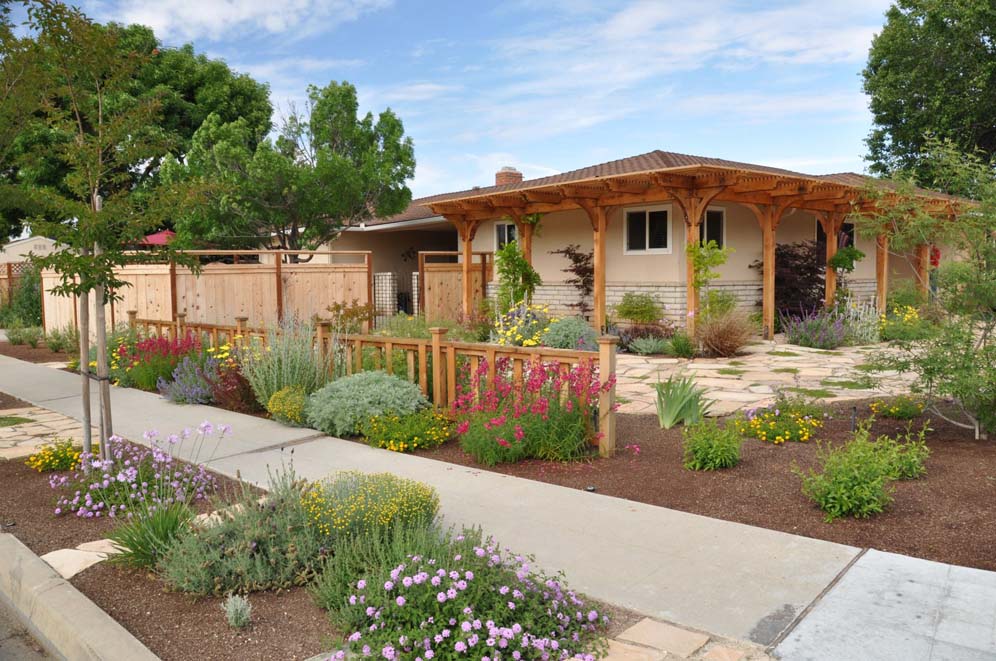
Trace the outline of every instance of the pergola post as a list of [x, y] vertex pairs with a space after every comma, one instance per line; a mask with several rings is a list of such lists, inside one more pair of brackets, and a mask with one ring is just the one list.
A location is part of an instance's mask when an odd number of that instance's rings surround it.
[[686, 230], [686, 248], [685, 252], [686, 272], [686, 330], [689, 335], [695, 335], [696, 318], [699, 312], [699, 293], [695, 281], [695, 266], [691, 256], [690, 248], [700, 243], [700, 225], [705, 212], [709, 204], [721, 193], [725, 190], [725, 185], [698, 190], [676, 190], [672, 191], [674, 198], [683, 210]]
[[775, 263], [776, 231], [784, 213], [789, 206], [790, 201], [786, 201], [777, 205], [751, 204], [744, 205], [752, 210], [759, 223], [762, 233], [762, 332], [764, 339], [770, 340], [774, 338], [775, 320]]
[[918, 289], [925, 298], [928, 295], [930, 290], [929, 274], [930, 262], [930, 245], [926, 244], [918, 244], [916, 251], [916, 269], [917, 285]]
[[825, 293], [825, 307], [829, 308], [833, 306], [836, 295], [837, 283], [837, 271], [829, 264], [838, 251], [838, 236], [842, 227], [844, 216], [840, 213], [828, 213], [818, 216], [819, 220], [823, 228], [826, 238]]
[[876, 241], [876, 308], [880, 314], [884, 314], [887, 309], [888, 275], [889, 267], [889, 237], [885, 234], [878, 234]]
[[523, 215], [517, 211], [513, 211], [508, 215], [513, 221], [519, 237], [519, 246], [526, 262], [531, 266], [532, 264], [532, 242], [534, 231], [534, 225], [524, 219]]
[[606, 300], [606, 246], [607, 218], [606, 207], [596, 205], [586, 199], [579, 202], [589, 216], [593, 232], [593, 314], [595, 327], [598, 332], [603, 332], [607, 323]]

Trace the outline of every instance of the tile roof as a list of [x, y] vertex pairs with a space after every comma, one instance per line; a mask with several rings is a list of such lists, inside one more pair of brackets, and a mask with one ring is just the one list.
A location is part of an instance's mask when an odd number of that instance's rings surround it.
[[[679, 170], [683, 168], [711, 167], [827, 182], [853, 187], [862, 187], [870, 181], [882, 181], [872, 177], [851, 172], [820, 175], [807, 174], [779, 168], [722, 159], [655, 150], [650, 152], [586, 167], [545, 177], [507, 184], [475, 188], [415, 199], [404, 212], [389, 217], [370, 220], [367, 225], [378, 225], [438, 217], [427, 205], [435, 202], [571, 183], [603, 178], [666, 170]], [[927, 191], [940, 197], [948, 197], [939, 193]]]

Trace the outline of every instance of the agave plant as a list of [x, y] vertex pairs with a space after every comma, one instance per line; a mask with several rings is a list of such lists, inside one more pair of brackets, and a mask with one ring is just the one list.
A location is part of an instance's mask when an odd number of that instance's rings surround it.
[[679, 377], [671, 376], [665, 381], [656, 383], [657, 398], [656, 403], [658, 417], [661, 428], [668, 429], [680, 423], [691, 424], [696, 423], [706, 416], [711, 408], [712, 402], [704, 398], [705, 389], [697, 386], [691, 377]]

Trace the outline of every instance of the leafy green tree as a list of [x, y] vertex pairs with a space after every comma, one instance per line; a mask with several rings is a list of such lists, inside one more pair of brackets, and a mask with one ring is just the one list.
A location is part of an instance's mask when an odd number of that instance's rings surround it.
[[953, 141], [962, 151], [969, 152], [980, 149], [990, 158], [996, 151], [996, 5], [989, 0], [898, 0], [887, 12], [884, 28], [873, 40], [863, 77], [865, 92], [869, 95], [874, 127], [867, 141], [872, 171], [883, 175], [903, 170], [913, 171], [921, 183], [933, 182], [932, 161], [923, 155], [928, 134]]
[[[976, 200], [971, 204], [960, 203], [957, 218], [953, 214], [954, 206], [940, 207], [924, 199], [911, 176], [895, 177], [889, 186], [868, 191], [868, 199], [887, 196], [889, 204], [879, 205], [879, 211], [856, 216], [858, 231], [868, 236], [889, 235], [892, 252], [910, 252], [920, 244], [940, 244], [958, 258], [938, 268], [935, 302], [939, 328], [925, 339], [897, 341], [883, 361], [894, 368], [917, 376], [916, 387], [926, 395], [934, 414], [955, 424], [973, 429], [977, 438], [996, 431], [996, 262], [996, 178], [991, 161], [983, 154], [964, 154], [954, 142], [933, 140], [927, 142], [923, 158], [937, 185], [946, 189], [960, 191]], [[953, 402], [953, 412], [946, 402]]]
[[496, 305], [502, 315], [518, 305], [531, 303], [536, 288], [542, 284], [541, 278], [536, 270], [530, 265], [516, 241], [510, 241], [495, 253], [495, 262], [498, 285], [496, 297]]
[[[138, 25], [101, 24], [92, 23], [92, 33], [107, 33], [112, 39], [121, 59], [132, 58], [139, 64], [131, 69], [128, 81], [117, 91], [114, 104], [128, 104], [150, 98], [155, 98], [161, 112], [145, 126], [139, 128], [143, 140], [160, 143], [162, 149], [137, 167], [126, 170], [133, 188], [140, 197], [158, 185], [161, 162], [169, 155], [182, 160], [190, 149], [193, 135], [207, 117], [213, 113], [225, 121], [244, 120], [250, 135], [250, 144], [256, 144], [270, 131], [272, 110], [268, 87], [247, 75], [235, 73], [222, 60], [213, 60], [195, 52], [190, 44], [175, 49], [162, 47], [150, 28]], [[16, 133], [11, 155], [16, 167], [11, 166], [0, 172], [0, 176], [9, 181], [59, 188], [68, 193], [70, 168], [59, 155], [63, 143], [73, 138], [72, 134], [53, 129], [45, 116], [26, 116], [19, 122], [10, 126]], [[6, 225], [10, 234], [18, 234], [26, 210], [8, 204], [5, 209], [0, 209], [0, 234]], [[66, 110], [72, 101], [62, 96], [49, 97], [49, 104]], [[47, 46], [28, 38], [19, 40], [36, 51]]]
[[135, 193], [133, 172], [169, 148], [168, 136], [163, 132], [147, 130], [161, 119], [161, 104], [153, 94], [138, 98], [127, 93], [147, 57], [120, 48], [120, 31], [94, 24], [82, 12], [57, 2], [40, 0], [29, 5], [29, 23], [49, 75], [39, 116], [49, 132], [68, 137], [49, 146], [36, 145], [22, 156], [26, 161], [49, 159], [66, 173], [60, 182], [47, 185], [22, 182], [2, 187], [20, 208], [30, 211], [29, 226], [34, 234], [53, 237], [61, 248], [36, 260], [37, 265], [57, 271], [61, 280], [52, 293], [79, 296], [80, 364], [84, 410], [84, 448], [90, 450], [89, 346], [91, 293], [95, 302], [94, 330], [101, 405], [100, 427], [104, 434], [112, 434], [107, 363], [105, 305], [109, 292], [127, 285], [116, 274], [116, 269], [135, 260], [159, 257], [149, 252], [138, 256], [125, 250], [187, 202], [187, 191], [177, 187], [160, 186], [141, 196]]
[[237, 247], [276, 243], [282, 248], [292, 250], [316, 248], [334, 238], [344, 226], [403, 211], [412, 198], [405, 182], [414, 175], [414, 152], [411, 139], [405, 136], [401, 120], [388, 108], [375, 119], [370, 112], [360, 118], [355, 87], [347, 83], [333, 82], [323, 88], [309, 87], [307, 113], [290, 112], [276, 139], [254, 144], [252, 127], [243, 119], [227, 122], [218, 115], [209, 116], [194, 135], [186, 163], [173, 162], [164, 166], [164, 174], [172, 180], [196, 180], [212, 192], [210, 206], [179, 218], [176, 223], [179, 245], [192, 245], [201, 241]]

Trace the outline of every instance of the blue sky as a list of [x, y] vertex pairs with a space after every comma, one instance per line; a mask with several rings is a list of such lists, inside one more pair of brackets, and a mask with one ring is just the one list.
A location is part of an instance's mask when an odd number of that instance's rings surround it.
[[603, 1], [591, 0], [416, 2], [381, 0], [83, 0], [82, 8], [95, 19], [150, 24], [167, 46], [192, 42], [195, 48], [269, 83], [278, 112], [301, 102], [307, 85], [347, 79], [358, 87], [363, 110], [395, 109], [414, 140], [418, 165], [412, 188], [415, 197], [493, 183], [494, 172], [503, 165], [514, 165], [531, 178], [658, 149], [753, 162], [814, 173], [863, 170], [864, 139], [871, 125], [860, 77], [871, 38], [881, 27], [889, 0], [796, 0], [792, 2], [754, 2], [743, 0]]

